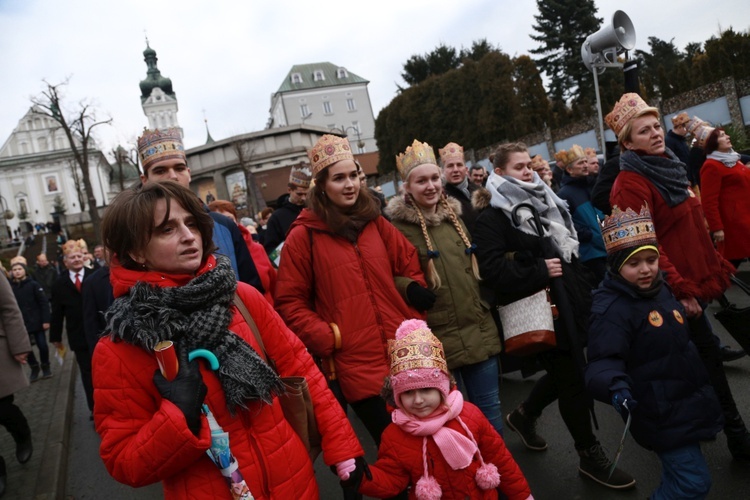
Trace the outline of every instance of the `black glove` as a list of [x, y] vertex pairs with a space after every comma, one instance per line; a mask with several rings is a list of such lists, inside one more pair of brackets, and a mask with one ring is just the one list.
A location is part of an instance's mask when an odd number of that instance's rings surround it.
[[416, 282], [412, 282], [407, 287], [406, 292], [407, 298], [410, 304], [420, 311], [425, 311], [432, 308], [436, 300], [436, 294], [430, 290], [423, 287]]
[[199, 436], [201, 425], [201, 408], [207, 392], [207, 388], [203, 381], [197, 360], [188, 362], [186, 353], [179, 355], [179, 367], [176, 378], [170, 382], [165, 379], [160, 370], [156, 370], [153, 380], [155, 385], [163, 398], [169, 400], [181, 410], [185, 417], [188, 426], [195, 436]]
[[355, 458], [355, 463], [356, 469], [350, 473], [349, 479], [340, 482], [342, 488], [358, 491], [364, 475], [369, 479], [367, 480], [372, 480], [372, 474], [364, 457], [360, 456]]

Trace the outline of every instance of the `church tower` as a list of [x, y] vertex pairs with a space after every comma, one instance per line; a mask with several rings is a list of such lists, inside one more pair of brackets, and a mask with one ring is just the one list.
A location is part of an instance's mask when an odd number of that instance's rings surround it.
[[181, 135], [184, 135], [177, 119], [178, 103], [175, 94], [172, 89], [172, 82], [169, 78], [162, 76], [157, 66], [156, 50], [151, 49], [146, 39], [147, 47], [143, 53], [148, 68], [146, 79], [140, 82], [142, 108], [148, 120], [148, 128], [153, 130], [175, 127], [180, 129]]

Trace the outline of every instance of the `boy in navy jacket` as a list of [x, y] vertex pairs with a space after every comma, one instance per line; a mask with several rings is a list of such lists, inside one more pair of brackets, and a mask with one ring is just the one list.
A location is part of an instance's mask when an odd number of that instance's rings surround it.
[[649, 498], [654, 500], [680, 498], [705, 498], [711, 486], [709, 470], [700, 448], [699, 441], [713, 439], [723, 426], [723, 417], [717, 398], [696, 348], [690, 340], [684, 309], [662, 277], [659, 267], [659, 249], [649, 211], [644, 206], [638, 215], [631, 208], [624, 212], [613, 206], [612, 215], [604, 220], [602, 232], [607, 250], [609, 271], [598, 289], [594, 292], [588, 344], [588, 364], [585, 370], [586, 386], [596, 399], [609, 403], [625, 418], [632, 412], [631, 434], [640, 445], [657, 453], [662, 463], [662, 482]]

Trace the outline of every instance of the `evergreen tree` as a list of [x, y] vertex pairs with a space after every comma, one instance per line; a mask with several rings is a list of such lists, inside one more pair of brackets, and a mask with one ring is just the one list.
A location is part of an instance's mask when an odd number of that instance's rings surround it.
[[586, 68], [581, 58], [581, 47], [587, 36], [597, 31], [603, 20], [596, 17], [597, 10], [594, 0], [536, 0], [539, 14], [535, 15], [536, 24], [532, 27], [538, 34], [530, 35], [533, 40], [540, 43], [539, 47], [531, 50], [532, 54], [542, 56], [536, 60], [538, 67], [549, 77], [549, 92], [554, 100], [563, 101], [573, 98], [578, 101], [587, 98], [593, 102], [594, 98], [593, 76]]
[[523, 55], [513, 59], [513, 73], [514, 87], [521, 113], [516, 119], [518, 135], [525, 135], [532, 132], [542, 130], [549, 120], [550, 104], [544, 89], [541, 77], [537, 67], [528, 55]]
[[404, 71], [401, 75], [405, 82], [411, 86], [416, 85], [424, 81], [431, 76], [443, 74], [452, 69], [458, 68], [461, 64], [461, 60], [455, 48], [441, 44], [429, 53], [422, 55], [412, 55], [403, 66]]

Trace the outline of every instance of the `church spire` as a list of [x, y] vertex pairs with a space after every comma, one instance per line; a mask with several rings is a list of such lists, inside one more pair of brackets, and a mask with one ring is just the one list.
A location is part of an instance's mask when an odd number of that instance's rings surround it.
[[207, 135], [206, 144], [211, 144], [215, 142], [210, 133], [209, 129], [205, 112], [205, 110], [203, 110], [204, 117], [204, 121]]

